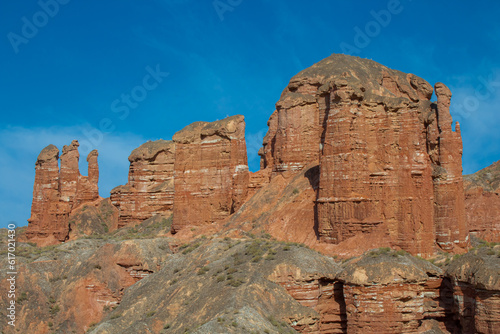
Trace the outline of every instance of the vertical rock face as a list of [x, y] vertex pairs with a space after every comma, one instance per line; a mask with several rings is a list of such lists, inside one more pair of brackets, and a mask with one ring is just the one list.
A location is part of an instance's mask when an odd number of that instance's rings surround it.
[[[434, 161], [434, 171], [433, 175], [434, 181], [435, 211], [436, 240], [438, 245], [445, 250], [452, 250], [454, 243], [464, 247], [467, 234], [465, 222], [465, 213], [464, 192], [462, 176], [462, 143], [459, 124], [457, 122], [454, 133], [452, 130], [452, 119], [449, 110], [451, 95], [450, 91], [443, 83], [438, 83], [434, 86], [437, 98], [437, 107], [438, 147], [439, 157], [437, 161]], [[431, 143], [436, 141], [433, 137]]]
[[174, 173], [175, 145], [172, 141], [158, 140], [159, 141], [148, 142], [142, 145], [133, 151], [129, 157], [130, 164], [128, 181], [127, 185], [115, 187], [111, 192], [111, 201], [119, 210], [118, 227], [139, 223], [146, 219], [158, 214], [167, 214], [171, 212], [173, 207], [174, 189]]
[[98, 150], [92, 150], [87, 157], [88, 167], [88, 176], [83, 176], [79, 175], [78, 178], [77, 188], [75, 196], [75, 202], [74, 207], [78, 207], [80, 205], [84, 203], [93, 201], [99, 198], [98, 180], [99, 180], [98, 154]]
[[500, 242], [500, 160], [492, 165], [474, 174], [470, 175], [464, 177], [464, 183], [466, 191], [465, 197], [466, 219], [470, 234], [478, 238], [486, 240], [490, 242]]
[[99, 179], [98, 155], [98, 150], [92, 150], [87, 157], [88, 169], [88, 180], [93, 184], [97, 184]]
[[[452, 300], [446, 301], [440, 298], [442, 294], [442, 280], [437, 277], [441, 275], [441, 270], [427, 262], [410, 256], [374, 255], [356, 259], [346, 263], [343, 270], [338, 277], [344, 284], [344, 294], [346, 309], [347, 333], [414, 333], [421, 332], [425, 320], [438, 320], [442, 321], [449, 317], [453, 305]], [[441, 329], [445, 329], [445, 324], [441, 323]]]
[[278, 121], [277, 116], [278, 118], [278, 112], [274, 111], [267, 123], [269, 129], [266, 135], [263, 140], [263, 146], [258, 153], [261, 158], [261, 169], [265, 169], [269, 167], [273, 167], [274, 163], [274, 159], [273, 157], [276, 140], [276, 136]]
[[339, 268], [332, 266], [329, 269], [330, 273], [326, 271], [312, 275], [306, 275], [296, 268], [284, 265], [278, 265], [275, 270], [268, 278], [271, 281], [281, 285], [290, 295], [302, 305], [314, 309], [319, 315], [319, 320], [312, 324], [302, 321], [295, 321], [298, 323], [292, 327], [300, 333], [344, 333], [347, 327], [344, 296], [342, 283], [335, 280], [336, 272]]
[[57, 243], [67, 240], [70, 228], [68, 220], [70, 212], [78, 206], [84, 203], [93, 201], [99, 198], [98, 187], [98, 178], [97, 151], [93, 151], [88, 155], [89, 167], [89, 177], [80, 175], [78, 164], [79, 157], [78, 148], [78, 141], [74, 140], [69, 146], [64, 146], [61, 158], [61, 169], [59, 170], [58, 162], [59, 158], [59, 151], [56, 146], [50, 145], [43, 149], [37, 159], [31, 215], [26, 233], [28, 239], [43, 245]]
[[31, 216], [28, 220], [28, 226], [26, 234], [28, 239], [39, 238], [46, 238], [53, 235], [56, 240], [63, 241], [69, 232], [68, 225], [58, 219], [59, 185], [59, 168], [58, 164], [59, 154], [59, 149], [53, 145], [49, 145], [42, 150], [37, 159], [35, 170], [35, 179], [31, 212]]
[[274, 176], [283, 172], [302, 169], [307, 163], [318, 161], [320, 168], [320, 182], [317, 200], [317, 224], [320, 241], [337, 244], [356, 235], [383, 229], [394, 245], [416, 254], [431, 254], [436, 240], [443, 249], [451, 249], [454, 244], [464, 245], [466, 237], [461, 172], [461, 141], [459, 129], [454, 133], [451, 129], [451, 117], [449, 113], [450, 91], [442, 84], [436, 84], [438, 100], [437, 105], [430, 101], [433, 91], [432, 86], [424, 80], [414, 75], [392, 70], [373, 61], [344, 55], [332, 55], [293, 77], [277, 104], [277, 110], [269, 120], [269, 129], [260, 152], [262, 168], [271, 168]]
[[490, 254], [491, 250], [481, 249], [479, 251], [471, 252], [452, 262], [450, 266], [447, 268], [446, 275], [451, 278], [453, 284], [455, 305], [462, 328], [462, 333], [481, 333], [490, 334], [499, 333], [500, 323], [500, 259], [494, 254]]
[[62, 154], [60, 158], [61, 162], [60, 175], [59, 182], [60, 180], [60, 200], [68, 204], [69, 205], [73, 204], [77, 191], [78, 183], [77, 185], [80, 174], [78, 165], [79, 159], [79, 154], [78, 149], [79, 145], [78, 141], [74, 140], [69, 146], [65, 145], [63, 147]]
[[245, 130], [244, 117], [239, 115], [227, 118], [223, 120], [210, 123], [202, 122], [193, 123], [174, 135], [173, 140], [176, 144], [174, 212], [172, 229], [174, 233], [186, 226], [196, 226], [208, 224], [222, 220], [238, 209], [246, 198], [249, 175], [247, 161], [246, 146], [244, 134]]

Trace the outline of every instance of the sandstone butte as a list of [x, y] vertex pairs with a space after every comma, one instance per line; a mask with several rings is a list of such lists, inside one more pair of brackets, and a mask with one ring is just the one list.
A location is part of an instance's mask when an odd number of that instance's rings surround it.
[[[436, 83], [434, 87], [417, 76], [390, 69], [373, 61], [350, 56], [334, 54], [294, 76], [283, 92], [268, 122], [269, 129], [259, 153], [261, 157], [261, 170], [254, 173], [248, 172], [244, 116], [234, 116], [215, 122], [196, 122], [175, 133], [172, 141], [147, 142], [133, 151], [129, 158], [130, 164], [128, 183], [111, 190], [111, 202], [118, 210], [117, 227], [132, 226], [157, 215], [168, 216], [173, 213], [172, 233], [183, 238], [193, 229], [210, 233], [236, 227], [247, 233], [250, 229], [264, 229], [279, 239], [304, 242], [313, 247], [331, 253], [340, 248], [349, 249], [376, 246], [386, 246], [405, 250], [415, 255], [430, 256], [440, 249], [447, 252], [461, 252], [469, 245], [469, 231], [481, 230], [481, 236], [490, 233], [490, 240], [498, 240], [498, 219], [477, 221], [491, 210], [489, 202], [498, 198], [498, 194], [469, 192], [466, 205], [462, 175], [462, 145], [459, 123], [452, 130], [452, 119], [449, 111], [451, 92], [443, 83]], [[64, 149], [61, 158], [61, 171], [57, 169], [57, 148], [50, 146], [43, 150], [37, 162], [32, 213], [26, 238], [39, 243], [63, 242], [67, 238], [68, 216], [78, 205], [97, 200], [97, 153], [89, 155], [89, 178], [81, 177], [78, 171], [78, 144], [74, 142]], [[250, 216], [254, 223], [249, 229], [242, 221]], [[474, 215], [466, 214], [465, 205], [474, 209]], [[290, 193], [290, 186], [294, 182], [300, 185]], [[430, 101], [434, 91], [437, 102]], [[298, 181], [299, 176], [309, 182]], [[289, 200], [297, 193], [297, 199]]]

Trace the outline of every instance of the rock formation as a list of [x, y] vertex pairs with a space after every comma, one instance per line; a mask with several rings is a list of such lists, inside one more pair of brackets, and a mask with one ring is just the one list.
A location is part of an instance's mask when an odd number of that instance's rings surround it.
[[152, 142], [148, 142], [135, 149], [129, 157], [130, 165], [127, 185], [119, 186], [113, 189], [110, 197], [112, 202], [119, 210], [118, 227], [122, 227], [128, 225], [134, 225], [157, 214], [163, 214], [167, 215], [172, 212], [174, 195], [174, 175], [175, 145], [172, 141], [159, 140]]
[[59, 149], [53, 145], [49, 145], [42, 150], [37, 159], [35, 169], [35, 180], [34, 184], [32, 208], [26, 235], [28, 239], [54, 237], [55, 240], [64, 241], [69, 232], [68, 225], [60, 216], [64, 212], [59, 212], [58, 207], [60, 195], [59, 188], [59, 168], [58, 164], [59, 154]]
[[[446, 276], [451, 278], [453, 285], [453, 291], [456, 303], [456, 310], [462, 329], [462, 333], [481, 333], [490, 334], [499, 333], [500, 329], [500, 250], [497, 254], [495, 250], [484, 248], [469, 253], [452, 262], [446, 272]], [[496, 247], [497, 252], [500, 248]]]
[[317, 220], [319, 237], [324, 242], [337, 244], [356, 235], [383, 230], [394, 245], [416, 254], [432, 254], [435, 242], [446, 251], [452, 249], [454, 244], [464, 246], [466, 239], [461, 172], [461, 142], [458, 124], [456, 132], [451, 131], [451, 117], [449, 113], [449, 90], [442, 84], [435, 85], [438, 98], [437, 105], [430, 101], [434, 89], [426, 81], [414, 75], [393, 70], [372, 61], [344, 55], [332, 55], [293, 77], [277, 104], [277, 111], [271, 116], [261, 155], [263, 168], [271, 168], [273, 176], [288, 171], [299, 170], [311, 162], [319, 162], [320, 181], [317, 199]]
[[[343, 294], [345, 299], [346, 309], [347, 333], [416, 333], [423, 324], [424, 320], [437, 319], [443, 321], [451, 318], [452, 301], [446, 303], [440, 299], [441, 293], [440, 289], [442, 282], [442, 271], [428, 262], [405, 255], [385, 254], [379, 254], [375, 251], [370, 254], [347, 262], [337, 278], [343, 282], [344, 288]], [[441, 329], [445, 329], [444, 322]]]
[[474, 174], [465, 176], [464, 181], [466, 192], [465, 196], [466, 218], [470, 235], [490, 242], [500, 242], [500, 160], [492, 165]]
[[[452, 131], [452, 119], [449, 110], [451, 95], [450, 91], [444, 84], [438, 83], [434, 86], [437, 98], [437, 113], [436, 117], [437, 121], [433, 123], [434, 128], [429, 131], [430, 135], [429, 144], [431, 148], [431, 159], [434, 164], [433, 176], [434, 182], [435, 217], [436, 239], [438, 245], [445, 250], [449, 250], [453, 249], [453, 243], [464, 247], [467, 236], [467, 229], [465, 223], [465, 210], [464, 195], [462, 175], [462, 143], [459, 125], [457, 121], [455, 128], [455, 132]], [[434, 159], [437, 154], [439, 155], [437, 161]], [[437, 142], [437, 146], [433, 145]]]
[[[20, 242], [16, 257], [19, 273], [15, 283], [19, 292], [18, 330], [28, 333], [70, 332], [109, 333], [177, 332], [216, 333], [269, 332], [334, 333], [500, 333], [500, 245], [486, 243], [462, 256], [440, 252], [435, 263], [387, 247], [400, 248], [414, 255], [434, 256], [438, 250], [464, 252], [468, 234], [491, 241], [500, 241], [500, 162], [465, 178], [466, 200], [461, 166], [462, 148], [459, 124], [453, 132], [450, 111], [451, 92], [442, 82], [433, 86], [417, 76], [393, 70], [371, 61], [343, 55], [333, 55], [292, 77], [268, 122], [269, 129], [260, 152], [261, 170], [251, 174], [247, 167], [244, 116], [233, 116], [213, 123], [196, 122], [176, 133], [171, 141], [146, 142], [131, 153], [128, 183], [112, 190], [110, 199], [98, 200], [98, 152], [88, 154], [88, 178], [78, 171], [78, 141], [64, 147], [58, 168], [59, 150], [51, 144], [37, 158], [32, 210], [26, 237], [40, 245], [66, 243], [42, 250]], [[9, 289], [5, 272], [0, 272], [0, 288]], [[0, 295], [0, 307], [6, 311], [10, 300]], [[208, 238], [191, 239], [206, 231], [218, 233]], [[2, 322], [0, 332], [15, 332]], [[6, 269], [8, 258], [3, 257], [0, 263]], [[92, 240], [74, 240], [89, 234]], [[429, 101], [434, 91], [438, 102]], [[339, 255], [343, 263], [334, 260]]]
[[56, 146], [50, 145], [43, 149], [37, 158], [31, 215], [26, 233], [28, 239], [41, 245], [52, 244], [65, 241], [69, 238], [70, 225], [69, 216], [72, 210], [85, 203], [94, 201], [99, 198], [98, 187], [98, 169], [97, 158], [98, 154], [96, 150], [90, 152], [87, 159], [89, 171], [89, 176], [80, 175], [78, 164], [79, 157], [78, 148], [78, 141], [74, 140], [69, 146], [64, 145], [61, 157], [61, 166], [60, 171], [58, 165], [59, 151]]
[[210, 123], [202, 122], [193, 123], [174, 135], [173, 140], [176, 144], [174, 184], [175, 184], [172, 233], [175, 233], [184, 227], [193, 227], [221, 221], [240, 208], [247, 196], [247, 187], [249, 178], [245, 138], [245, 125], [243, 116], [233, 116], [222, 120]]

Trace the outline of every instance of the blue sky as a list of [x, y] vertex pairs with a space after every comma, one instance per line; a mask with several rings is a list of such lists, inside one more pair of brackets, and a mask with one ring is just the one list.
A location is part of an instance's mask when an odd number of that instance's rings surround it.
[[[464, 173], [472, 173], [500, 159], [500, 26], [499, 22], [500, 2], [432, 1], [343, 1], [239, 0], [202, 1], [194, 0], [108, 0], [43, 0], [26, 2], [4, 1], [0, 13], [0, 155], [0, 188], [1, 228], [11, 221], [24, 226], [30, 214], [36, 156], [43, 147], [53, 143], [60, 148], [77, 138], [81, 143], [81, 173], [86, 175], [86, 153], [95, 147], [100, 151], [100, 195], [108, 198], [110, 189], [127, 181], [128, 156], [132, 150], [147, 140], [168, 139], [177, 131], [193, 121], [212, 121], [236, 114], [245, 114], [247, 124], [246, 137], [251, 171], [258, 169], [257, 151], [267, 128], [266, 123], [281, 93], [293, 75], [333, 53], [349, 52], [358, 56], [372, 59], [389, 67], [421, 76], [432, 84], [442, 81], [453, 90], [452, 114], [461, 124], [464, 146]], [[150, 73], [156, 73], [156, 82]]]

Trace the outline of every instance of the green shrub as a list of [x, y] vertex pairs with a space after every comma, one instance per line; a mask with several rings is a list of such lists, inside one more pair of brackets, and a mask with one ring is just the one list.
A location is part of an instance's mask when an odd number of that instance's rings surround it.
[[26, 292], [22, 292], [19, 297], [18, 297], [16, 301], [17, 303], [21, 303], [26, 300], [28, 299], [27, 296]]
[[232, 279], [228, 282], [228, 286], [229, 285], [233, 287], [238, 287], [240, 286], [245, 282], [241, 279]]
[[55, 304], [57, 305], [52, 305], [54, 306], [50, 307], [50, 314], [54, 316], [55, 315], [60, 311], [60, 309], [59, 305]]
[[201, 268], [200, 268], [197, 273], [199, 275], [203, 275], [209, 271], [209, 268], [205, 266]]

